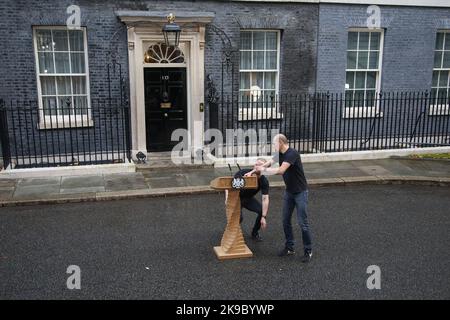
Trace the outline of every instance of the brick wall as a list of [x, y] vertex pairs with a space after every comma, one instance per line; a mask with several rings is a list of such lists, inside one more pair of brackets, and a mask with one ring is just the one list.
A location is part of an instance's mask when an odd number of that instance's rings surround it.
[[[385, 29], [384, 46], [382, 68], [381, 89], [385, 91], [398, 90], [429, 90], [431, 86], [436, 33], [438, 29], [450, 28], [450, 8], [395, 7], [391, 6], [381, 6], [381, 27]], [[346, 53], [348, 29], [355, 27], [366, 27], [367, 13], [367, 6], [359, 5], [338, 5], [320, 4], [320, 13], [317, 80], [317, 87], [318, 91], [343, 92], [345, 84], [347, 57]]]

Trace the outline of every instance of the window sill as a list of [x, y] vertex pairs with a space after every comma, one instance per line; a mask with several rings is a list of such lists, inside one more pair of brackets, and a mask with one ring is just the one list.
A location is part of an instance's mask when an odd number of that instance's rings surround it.
[[259, 107], [257, 108], [249, 109], [245, 109], [243, 108], [239, 110], [239, 114], [238, 121], [243, 121], [264, 120], [277, 120], [282, 119], [282, 114], [275, 110], [275, 108], [263, 108]]
[[83, 118], [85, 119], [78, 119], [69, 121], [55, 120], [50, 121], [50, 120], [43, 121], [41, 120], [38, 125], [38, 129], [43, 130], [69, 129], [73, 128], [73, 129], [89, 127], [93, 127], [94, 123], [92, 119], [88, 119], [90, 120]]
[[378, 107], [352, 107], [348, 108], [344, 108], [344, 114], [341, 116], [345, 119], [367, 118], [379, 118], [383, 117], [383, 112], [380, 112]]
[[430, 108], [428, 114], [430, 116], [443, 116], [450, 115], [450, 106], [448, 105], [430, 105]]

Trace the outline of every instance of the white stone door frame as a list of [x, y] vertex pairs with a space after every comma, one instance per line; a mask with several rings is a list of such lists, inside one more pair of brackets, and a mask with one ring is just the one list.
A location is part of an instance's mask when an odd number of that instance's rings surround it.
[[[138, 151], [147, 154], [145, 112], [144, 68], [152, 66], [144, 62], [144, 54], [150, 43], [163, 42], [162, 27], [165, 23], [163, 13], [152, 14], [135, 12], [118, 14], [121, 20], [128, 25], [128, 48], [130, 89], [131, 133], [131, 149], [134, 160]], [[209, 13], [202, 13], [198, 16], [191, 14], [178, 17], [176, 13], [176, 21], [182, 28], [180, 43], [184, 44], [184, 51], [187, 71], [187, 99], [188, 103], [187, 110], [188, 118], [189, 150], [193, 156], [197, 149], [203, 148], [204, 114], [200, 107], [204, 102], [204, 62], [205, 24], [211, 22], [214, 15]], [[167, 65], [155, 64], [155, 67], [171, 67]], [[173, 67], [180, 67], [180, 64], [174, 64]]]

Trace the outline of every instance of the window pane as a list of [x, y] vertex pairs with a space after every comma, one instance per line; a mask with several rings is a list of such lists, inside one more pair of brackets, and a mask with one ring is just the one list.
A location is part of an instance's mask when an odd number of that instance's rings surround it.
[[42, 95], [56, 95], [55, 78], [55, 77], [40, 76], [41, 82], [41, 89]]
[[370, 52], [369, 59], [369, 69], [378, 69], [379, 55], [379, 53], [377, 52]]
[[53, 53], [49, 52], [41, 52], [38, 54], [39, 58], [39, 69], [40, 73], [54, 73]]
[[438, 89], [438, 99], [439, 99], [438, 103], [441, 104], [445, 104], [447, 100], [447, 89]]
[[441, 71], [440, 73], [440, 77], [438, 86], [442, 88], [447, 88], [448, 84], [448, 71]]
[[56, 73], [70, 73], [69, 54], [67, 53], [55, 53], [55, 57]]
[[[242, 91], [241, 90], [240, 95], [239, 97], [240, 101], [246, 103], [250, 101], [250, 90], [245, 90], [247, 91]], [[245, 104], [244, 105], [245, 107]]]
[[435, 53], [434, 62], [434, 68], [441, 68], [442, 62], [442, 53], [444, 52], [440, 51], [436, 51]]
[[241, 52], [240, 68], [243, 69], [251, 69], [251, 53], [250, 51], [248, 52]]
[[379, 50], [380, 48], [380, 33], [376, 32], [372, 32], [374, 33], [371, 33], [370, 50]]
[[58, 97], [59, 105], [59, 114], [66, 115], [68, 115], [72, 113], [72, 98], [70, 97]]
[[439, 75], [439, 71], [434, 71], [433, 74], [432, 83], [432, 87], [437, 87], [438, 83]]
[[355, 51], [350, 51], [349, 53], [348, 51], [347, 65], [347, 69], [356, 69], [356, 64], [357, 52]]
[[362, 51], [364, 52], [358, 52], [358, 69], [367, 69], [368, 65], [368, 52], [366, 51]]
[[357, 107], [363, 107], [364, 105], [364, 90], [357, 90], [359, 91], [355, 91], [354, 100], [354, 106]]
[[241, 72], [240, 75], [240, 89], [250, 89], [250, 73], [246, 72]]
[[87, 97], [83, 96], [79, 97], [74, 97], [74, 110], [76, 115], [86, 115], [88, 112], [87, 107], [88, 109], [87, 101]]
[[[264, 91], [263, 94], [264, 101], [269, 102], [273, 99], [275, 98], [276, 92], [273, 90], [266, 90], [268, 91]], [[266, 106], [268, 107], [273, 106], [269, 103], [268, 102]]]
[[71, 59], [72, 69], [72, 73], [85, 73], [85, 57], [84, 53], [71, 53]]
[[367, 77], [366, 88], [375, 89], [376, 87], [376, 72], [367, 72]]
[[261, 70], [264, 69], [264, 51], [256, 51], [254, 52], [253, 53], [253, 69], [257, 70]]
[[37, 50], [40, 51], [52, 51], [52, 40], [51, 31], [49, 30], [44, 30], [38, 29], [37, 31], [36, 29], [37, 45]]
[[445, 36], [445, 45], [444, 49], [446, 50], [450, 50], [450, 33], [446, 33]]
[[72, 78], [73, 94], [86, 94], [86, 81], [85, 77], [75, 77], [77, 76], [73, 77]]
[[443, 67], [444, 68], [450, 68], [450, 51], [446, 51], [444, 54]]
[[84, 44], [83, 31], [77, 30], [69, 30], [70, 48], [71, 51], [84, 51]]
[[432, 89], [431, 92], [431, 99], [433, 100], [433, 104], [436, 104], [437, 100], [436, 102], [437, 94], [437, 89]]
[[55, 44], [54, 50], [57, 51], [68, 51], [68, 45], [67, 30], [53, 30], [53, 40]]
[[277, 32], [266, 32], [266, 50], [277, 50]]
[[346, 90], [345, 95], [345, 107], [350, 108], [348, 107], [353, 107], [353, 97], [354, 91], [352, 90]]
[[373, 90], [369, 90], [367, 91], [366, 92], [366, 107], [373, 107], [375, 104], [375, 91]]
[[252, 89], [253, 91], [253, 87], [256, 86], [261, 89], [263, 88], [263, 72], [254, 72], [256, 73], [252, 73], [252, 79], [251, 83]]
[[369, 42], [369, 33], [367, 32], [360, 32], [359, 35], [359, 50], [368, 50]]
[[445, 34], [443, 33], [437, 33], [436, 40], [436, 44], [435, 49], [438, 50], [443, 50], [444, 44], [444, 38]]
[[264, 89], [276, 89], [276, 77], [277, 73], [275, 72], [266, 72], [264, 76]]
[[71, 85], [71, 80], [69, 76], [65, 77], [63, 77], [59, 76], [58, 78], [57, 76], [57, 87], [58, 95], [68, 95], [72, 94]]
[[357, 72], [356, 75], [356, 81], [355, 88], [360, 89], [365, 87], [365, 72]]
[[358, 33], [356, 32], [349, 32], [348, 35], [348, 50], [357, 50]]
[[266, 54], [266, 69], [277, 69], [277, 51], [267, 51]]
[[44, 115], [49, 115], [47, 116], [53, 115], [57, 115], [56, 98], [57, 97], [43, 97], [43, 107]]
[[353, 89], [354, 87], [354, 80], [355, 72], [347, 72], [346, 75], [346, 84], [348, 85], [348, 89]]
[[265, 32], [253, 32], [253, 50], [264, 50], [264, 42]]

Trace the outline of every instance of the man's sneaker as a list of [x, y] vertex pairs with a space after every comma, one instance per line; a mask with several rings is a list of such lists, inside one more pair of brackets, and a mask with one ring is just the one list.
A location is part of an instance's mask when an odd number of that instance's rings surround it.
[[259, 234], [260, 233], [255, 233], [257, 234], [252, 234], [252, 239], [257, 242], [259, 242], [263, 241], [263, 240]]
[[296, 252], [293, 249], [285, 248], [279, 252], [278, 255], [279, 257], [280, 255], [280, 257], [293, 255]]
[[304, 254], [304, 255], [301, 260], [303, 263], [307, 263], [311, 260], [312, 256], [312, 252], [307, 252], [307, 250]]

